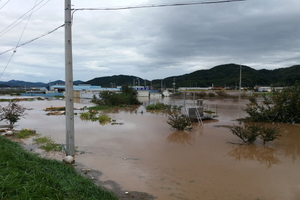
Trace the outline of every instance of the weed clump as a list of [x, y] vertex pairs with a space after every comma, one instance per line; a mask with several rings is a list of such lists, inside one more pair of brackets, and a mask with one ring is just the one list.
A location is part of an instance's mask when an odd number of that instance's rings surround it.
[[35, 130], [27, 129], [23, 129], [19, 131], [16, 131], [14, 135], [15, 135], [16, 138], [20, 139], [24, 139], [28, 138], [32, 136], [35, 136], [36, 135], [36, 131]]
[[99, 115], [97, 110], [90, 110], [87, 112], [81, 113], [80, 115], [80, 119], [83, 120], [97, 121], [102, 125], [106, 124], [111, 122], [111, 118], [107, 116], [102, 114], [100, 115]]
[[38, 137], [34, 139], [34, 144], [38, 144], [42, 146], [39, 147], [47, 152], [52, 151], [62, 151], [63, 149], [62, 150], [62, 145], [58, 144], [57, 145], [51, 137]]

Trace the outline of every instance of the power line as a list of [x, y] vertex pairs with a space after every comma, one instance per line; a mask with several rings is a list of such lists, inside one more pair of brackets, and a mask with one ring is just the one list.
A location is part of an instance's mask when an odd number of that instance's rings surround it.
[[[32, 11], [29, 16], [23, 30], [18, 41], [16, 46], [18, 46], [22, 37], [24, 33], [28, 23], [33, 13], [33, 8]], [[37, 0], [35, 2], [34, 8], [36, 6], [37, 2]], [[17, 50], [17, 47], [16, 48]]]
[[0, 9], [2, 9], [6, 4], [10, 2], [10, 0], [9, 0], [5, 3], [3, 3], [5, 4], [1, 6]]
[[16, 52], [15, 50], [14, 50], [6, 65], [0, 76], [0, 80], [3, 75], [5, 71], [13, 56]]
[[[16, 52], [17, 47], [19, 44], [24, 33], [28, 23], [33, 13], [33, 8], [32, 11], [28, 18], [28, 19], [25, 25], [18, 41], [16, 47], [11, 56], [5, 67], [0, 76], [0, 80], [3, 75], [13, 56]], [[34, 6], [35, 7], [37, 3], [38, 0], [36, 0]]]
[[167, 4], [149, 5], [131, 6], [125, 7], [107, 8], [85, 8], [73, 9], [75, 13], [75, 11], [83, 11], [90, 10], [88, 11], [99, 10], [121, 10], [132, 9], [149, 8], [166, 7], [184, 6], [193, 5], [208, 4], [212, 4], [229, 3], [235, 2], [248, 1], [246, 0], [222, 0], [220, 1], [207, 1], [199, 2], [181, 3]]
[[[32, 8], [26, 12], [26, 13], [21, 16], [16, 20], [8, 26], [2, 30], [0, 32], [0, 36], [4, 35], [6, 33], [22, 22], [30, 16], [27, 16], [26, 15], [30, 12], [35, 13], [37, 11], [49, 2], [51, 0], [49, 0], [35, 10], [34, 9], [45, 0], [43, 0], [37, 4]], [[24, 17], [24, 19], [22, 19], [23, 17]], [[23, 16], [26, 16], [26, 17], [25, 17]], [[22, 21], [19, 21], [20, 20]]]
[[48, 35], [54, 32], [60, 28], [64, 27], [66, 25], [64, 24], [62, 25], [61, 25], [58, 27], [40, 36], [30, 40], [21, 44], [16, 46], [17, 47], [12, 48], [0, 53], [0, 55], [2, 55], [10, 51], [14, 50], [19, 47], [23, 46], [32, 42]]

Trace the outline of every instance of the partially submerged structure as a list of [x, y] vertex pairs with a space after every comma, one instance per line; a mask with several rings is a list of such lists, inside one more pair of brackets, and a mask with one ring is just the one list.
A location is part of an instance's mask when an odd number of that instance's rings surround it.
[[202, 122], [202, 120], [211, 119], [217, 117], [216, 113], [212, 112], [208, 113], [205, 113], [203, 103], [203, 99], [198, 99], [197, 102], [197, 104], [193, 106], [186, 106], [185, 104], [181, 111], [182, 114], [187, 116], [192, 120], [190, 121], [195, 121]]

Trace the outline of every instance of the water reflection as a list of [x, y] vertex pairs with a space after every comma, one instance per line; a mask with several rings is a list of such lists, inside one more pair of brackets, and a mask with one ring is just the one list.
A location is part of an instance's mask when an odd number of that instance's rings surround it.
[[195, 137], [193, 133], [191, 132], [179, 131], [175, 131], [175, 132], [168, 136], [167, 138], [169, 142], [179, 143], [184, 144], [194, 145], [195, 143]]
[[227, 154], [229, 155], [235, 158], [235, 159], [239, 161], [246, 160], [255, 160], [265, 165], [269, 168], [273, 165], [275, 164], [279, 164], [282, 162], [274, 155], [276, 154], [278, 150], [271, 147], [266, 146], [246, 145], [233, 145], [231, 151]]
[[279, 139], [280, 144], [284, 147], [280, 149], [282, 150], [281, 151], [285, 156], [290, 157], [291, 157], [294, 162], [299, 154], [300, 156], [300, 125], [284, 124], [280, 124], [281, 133], [281, 137]]

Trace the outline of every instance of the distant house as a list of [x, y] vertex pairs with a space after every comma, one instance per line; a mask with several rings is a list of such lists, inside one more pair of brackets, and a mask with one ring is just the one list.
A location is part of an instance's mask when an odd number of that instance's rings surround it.
[[269, 86], [265, 86], [267, 87], [258, 87], [258, 90], [256, 91], [261, 92], [271, 92], [272, 90], [273, 89]]

